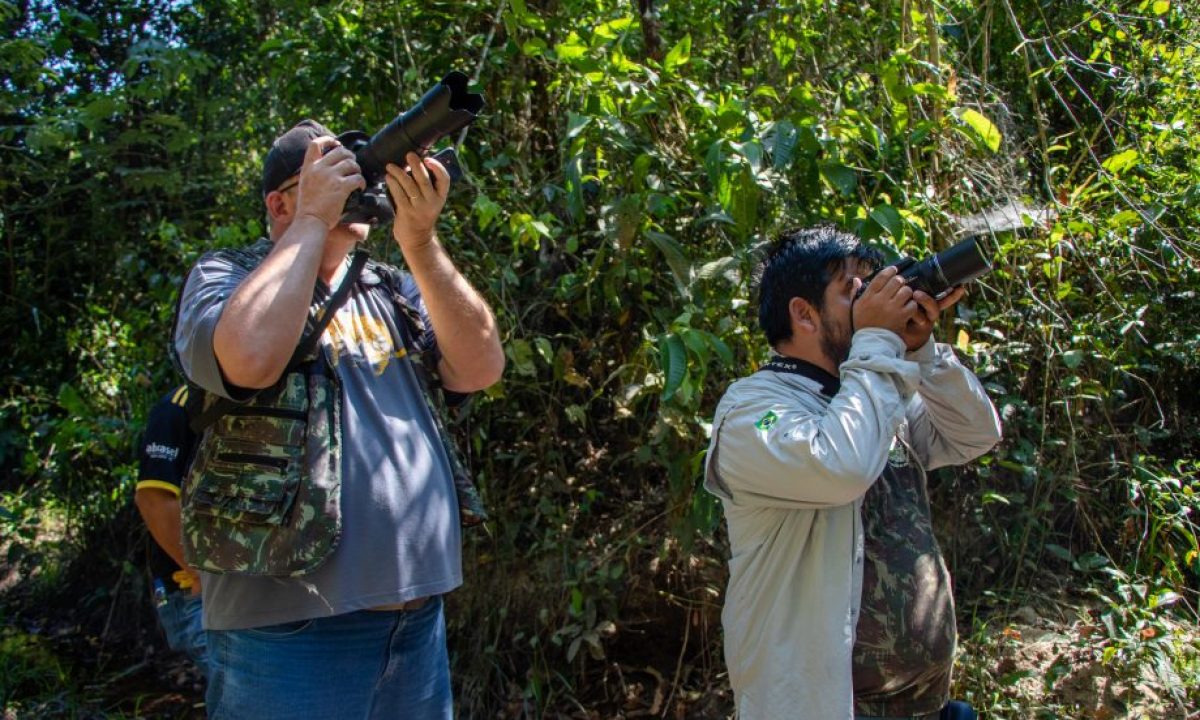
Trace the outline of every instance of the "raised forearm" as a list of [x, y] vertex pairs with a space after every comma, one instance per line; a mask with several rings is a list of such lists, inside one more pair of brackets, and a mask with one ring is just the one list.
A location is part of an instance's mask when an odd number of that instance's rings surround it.
[[322, 257], [327, 229], [321, 222], [300, 218], [282, 235], [262, 264], [247, 276], [227, 302], [216, 325], [213, 340], [213, 349], [226, 380], [236, 386], [248, 388], [264, 388], [274, 383], [283, 372], [295, 349], [303, 330]]
[[923, 368], [923, 378], [916, 397], [910, 404], [908, 411], [915, 447], [927, 469], [964, 463], [990, 450], [1001, 439], [1001, 424], [995, 408], [978, 378], [960, 363], [949, 346], [939, 345], [926, 355], [928, 359]]
[[419, 246], [402, 246], [406, 262], [419, 288], [435, 332], [442, 357], [442, 380], [448, 389], [460, 392], [469, 392], [486, 388], [499, 380], [505, 363], [494, 316], [485, 301], [457, 269], [435, 236], [428, 242]]

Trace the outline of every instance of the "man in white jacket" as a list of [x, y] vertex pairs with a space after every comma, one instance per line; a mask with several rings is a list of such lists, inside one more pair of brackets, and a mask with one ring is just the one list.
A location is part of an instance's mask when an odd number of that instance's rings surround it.
[[[774, 352], [770, 361], [755, 373], [732, 384], [716, 408], [706, 470], [706, 488], [722, 500], [731, 542], [730, 577], [723, 614], [726, 659], [740, 720], [847, 720], [855, 716], [852, 659], [863, 585], [864, 529], [861, 507], [865, 492], [895, 464], [918, 469], [905, 477], [919, 481], [925, 516], [924, 470], [970, 460], [991, 448], [1000, 438], [999, 418], [977, 379], [957, 361], [949, 347], [935, 344], [930, 336], [939, 314], [963, 297], [961, 287], [938, 299], [910, 289], [891, 267], [882, 270], [859, 295], [864, 279], [879, 265], [879, 255], [852, 236], [825, 226], [786, 233], [765, 258], [760, 284], [759, 321]], [[931, 557], [923, 557], [919, 564], [945, 567], [934, 542]], [[945, 613], [944, 601], [931, 611]], [[920, 621], [945, 622], [941, 616]]]

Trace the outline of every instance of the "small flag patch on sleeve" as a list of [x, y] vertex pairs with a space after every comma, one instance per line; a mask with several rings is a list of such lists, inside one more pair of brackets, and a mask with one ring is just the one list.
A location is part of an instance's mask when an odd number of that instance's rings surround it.
[[776, 424], [779, 418], [774, 411], [768, 411], [755, 423], [755, 427], [760, 431], [768, 431]]

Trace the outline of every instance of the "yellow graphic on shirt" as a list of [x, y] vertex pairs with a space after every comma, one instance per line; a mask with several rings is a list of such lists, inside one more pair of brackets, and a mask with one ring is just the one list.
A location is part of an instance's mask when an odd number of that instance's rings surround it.
[[384, 322], [380, 319], [354, 311], [353, 307], [346, 312], [338, 312], [330, 323], [326, 331], [326, 336], [329, 341], [330, 359], [332, 367], [337, 367], [343, 356], [357, 365], [370, 367], [375, 376], [382, 375], [393, 358], [402, 358], [406, 353], [404, 348], [396, 349], [392, 336]]

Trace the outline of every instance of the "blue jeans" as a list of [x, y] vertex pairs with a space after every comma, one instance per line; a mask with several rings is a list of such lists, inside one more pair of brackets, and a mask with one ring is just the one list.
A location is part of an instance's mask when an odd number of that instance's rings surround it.
[[856, 715], [856, 720], [923, 720], [923, 718], [931, 718], [936, 716], [940, 720], [977, 720], [978, 715], [967, 702], [951, 700], [938, 713], [917, 717], [912, 716], [904, 717], [884, 717]]
[[206, 695], [207, 711], [212, 720], [263, 720], [305, 718], [368, 720], [391, 718], [403, 720], [433, 720], [453, 718], [453, 712], [442, 598], [435, 596], [418, 609], [409, 611], [364, 611], [243, 630], [209, 631], [210, 660], [213, 668]]
[[183, 590], [167, 594], [156, 608], [160, 624], [165, 634], [169, 648], [187, 654], [200, 671], [207, 677], [209, 673], [209, 666], [207, 654], [207, 636], [202, 627], [202, 607], [200, 595], [191, 595], [190, 591]]

